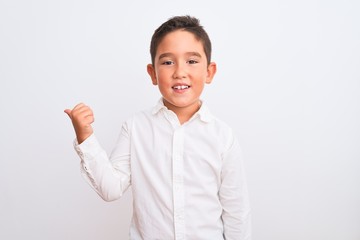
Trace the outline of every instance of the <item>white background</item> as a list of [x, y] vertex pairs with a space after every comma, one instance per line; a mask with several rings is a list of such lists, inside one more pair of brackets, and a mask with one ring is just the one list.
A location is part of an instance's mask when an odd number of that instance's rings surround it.
[[213, 59], [218, 65], [218, 72], [212, 84], [206, 87], [203, 97], [215, 114], [233, 127], [243, 147], [253, 214], [253, 240], [360, 240], [360, 1], [309, 1], [235, 1], [231, 4], [225, 1], [156, 1], [70, 0], [54, 1], [0, 0], [0, 239], [73, 240], [128, 239], [128, 229], [131, 216], [131, 194], [129, 190], [121, 200], [109, 203], [100, 199], [81, 177], [79, 171], [79, 160], [72, 147], [74, 133], [69, 120], [63, 111], [81, 101], [91, 106], [95, 113], [94, 131], [104, 147], [109, 153], [115, 143], [122, 122], [134, 112], [153, 106], [160, 96], [157, 88], [153, 86], [146, 72], [146, 64], [150, 62], [149, 43], [154, 30], [171, 16], [189, 14], [198, 17], [213, 41]]

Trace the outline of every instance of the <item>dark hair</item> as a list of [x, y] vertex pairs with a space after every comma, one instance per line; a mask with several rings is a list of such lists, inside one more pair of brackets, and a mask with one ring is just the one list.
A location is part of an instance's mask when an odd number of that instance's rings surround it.
[[176, 30], [182, 30], [187, 31], [193, 34], [197, 40], [201, 41], [203, 45], [205, 54], [207, 59], [207, 63], [210, 64], [211, 58], [211, 42], [208, 35], [204, 29], [200, 24], [200, 21], [196, 18], [187, 15], [185, 16], [176, 16], [169, 19], [156, 29], [152, 37], [150, 47], [150, 51], [152, 64], [156, 63], [155, 62], [155, 58], [157, 49], [159, 44], [162, 40], [167, 34]]

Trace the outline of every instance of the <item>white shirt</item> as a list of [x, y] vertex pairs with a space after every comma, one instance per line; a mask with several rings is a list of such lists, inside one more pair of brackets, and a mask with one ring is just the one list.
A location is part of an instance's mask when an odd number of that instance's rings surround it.
[[133, 216], [130, 229], [130, 239], [195, 240], [231, 240], [251, 240], [250, 210], [241, 151], [238, 143], [231, 129], [224, 123], [213, 116], [204, 104], [196, 114], [187, 122], [181, 125], [175, 113], [167, 109], [161, 99], [152, 110], [137, 113], [123, 124], [117, 143], [109, 158], [97, 141], [96, 137], [92, 135], [79, 146], [75, 141], [75, 148], [81, 159], [81, 166], [82, 174], [95, 191], [106, 201], [111, 201], [120, 198], [127, 188], [131, 185], [133, 196]]

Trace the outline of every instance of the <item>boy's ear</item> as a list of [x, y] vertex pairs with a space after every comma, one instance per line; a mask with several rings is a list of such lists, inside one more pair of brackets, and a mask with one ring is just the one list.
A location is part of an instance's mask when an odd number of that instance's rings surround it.
[[153, 85], [157, 85], [157, 79], [155, 70], [153, 65], [152, 64], [148, 64], [147, 67], [147, 71], [149, 75], [151, 78]]
[[207, 68], [207, 72], [206, 83], [209, 84], [211, 83], [214, 76], [217, 70], [217, 68], [216, 63], [212, 62], [211, 62]]

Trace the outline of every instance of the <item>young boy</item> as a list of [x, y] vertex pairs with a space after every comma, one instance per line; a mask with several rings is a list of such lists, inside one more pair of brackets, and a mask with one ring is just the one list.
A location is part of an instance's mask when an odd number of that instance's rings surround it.
[[218, 240], [222, 239], [245, 240], [251, 239], [250, 220], [250, 210], [242, 160], [239, 145], [231, 129], [223, 122], [213, 116], [200, 98], [205, 84], [210, 84], [216, 72], [216, 64], [211, 61], [211, 43], [209, 37], [197, 19], [189, 16], [178, 16], [170, 19], [161, 25], [153, 34], [150, 49], [152, 63], [146, 67], [153, 84], [158, 86], [162, 97], [154, 108], [137, 113], [123, 124], [116, 146], [109, 158], [96, 139], [91, 124], [94, 120], [92, 109], [83, 104], [78, 104], [72, 109], [65, 110], [72, 121], [76, 134], [75, 148], [81, 159], [82, 174], [95, 191], [106, 201], [119, 199], [131, 184], [133, 195], [133, 216], [130, 229], [130, 239], [171, 239]]

